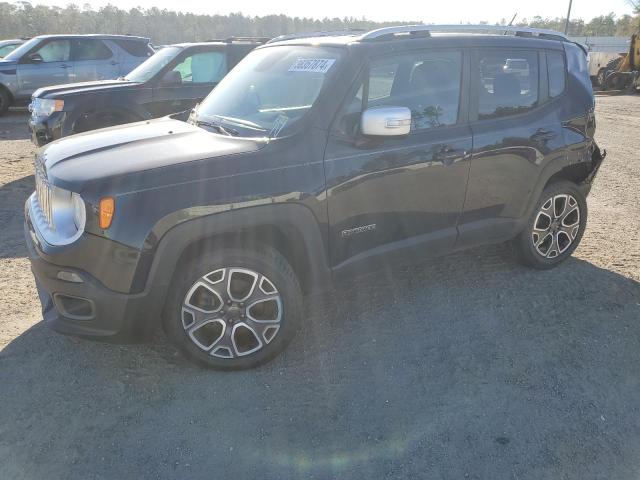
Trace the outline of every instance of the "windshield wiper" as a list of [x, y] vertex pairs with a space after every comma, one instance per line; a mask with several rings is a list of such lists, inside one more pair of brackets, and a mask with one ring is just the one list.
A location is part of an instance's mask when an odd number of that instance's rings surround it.
[[239, 136], [239, 132], [237, 130], [227, 127], [221, 125], [216, 123], [203, 121], [196, 121], [195, 124], [200, 127], [200, 126], [213, 129], [219, 133], [229, 136]]
[[221, 116], [217, 116], [217, 118], [221, 118], [226, 122], [238, 125], [247, 128], [254, 130], [261, 131], [267, 131], [266, 129], [259, 125], [253, 122], [247, 120], [234, 117]]

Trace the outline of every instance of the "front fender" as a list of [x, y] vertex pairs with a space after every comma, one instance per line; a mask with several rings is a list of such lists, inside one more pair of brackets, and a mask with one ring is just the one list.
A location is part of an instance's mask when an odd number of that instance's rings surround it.
[[[146, 242], [134, 279], [134, 290], [138, 289], [167, 291], [181, 255], [191, 246], [202, 241], [231, 236], [239, 241], [243, 239], [255, 240], [250, 231], [257, 231], [264, 227], [275, 227], [286, 235], [290, 232], [296, 235], [295, 249], [300, 248], [306, 257], [305, 267], [310, 271], [304, 273], [312, 288], [322, 288], [331, 282], [331, 272], [328, 262], [328, 252], [326, 232], [326, 225], [322, 226], [309, 208], [299, 203], [287, 203], [243, 208], [215, 214], [208, 214], [187, 220], [167, 228], [167, 217], [155, 227]], [[158, 233], [166, 231], [160, 238]]]

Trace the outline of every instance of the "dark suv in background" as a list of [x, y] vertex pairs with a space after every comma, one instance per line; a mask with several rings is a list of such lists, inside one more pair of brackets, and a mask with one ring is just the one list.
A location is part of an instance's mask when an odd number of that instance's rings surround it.
[[29, 123], [32, 141], [39, 146], [67, 135], [110, 126], [154, 118], [191, 109], [207, 95], [227, 73], [236, 64], [254, 48], [264, 43], [268, 39], [235, 37], [223, 40], [214, 40], [202, 43], [189, 43], [165, 46], [152, 57], [124, 76], [116, 80], [54, 86], [40, 89], [34, 93], [30, 106], [31, 116]]
[[116, 78], [126, 74], [154, 53], [147, 38], [118, 35], [46, 35], [36, 37], [24, 43], [0, 60], [0, 116], [12, 105], [27, 104], [34, 91], [44, 86]]
[[552, 268], [572, 255], [584, 232], [587, 218], [586, 197], [603, 157], [594, 141], [594, 102], [584, 49], [559, 33], [511, 27], [454, 27], [463, 34], [439, 34], [452, 28], [432, 26], [401, 26], [367, 32], [274, 41], [258, 48], [241, 61], [191, 114], [187, 122], [165, 118], [71, 136], [41, 149], [36, 160], [36, 191], [26, 202], [25, 234], [46, 322], [60, 332], [98, 337], [127, 338], [144, 336], [163, 325], [170, 339], [192, 359], [203, 365], [225, 369], [245, 368], [265, 362], [282, 350], [298, 328], [306, 329], [302, 306], [303, 293], [329, 286], [334, 279], [483, 244], [512, 240], [525, 264], [538, 269]]

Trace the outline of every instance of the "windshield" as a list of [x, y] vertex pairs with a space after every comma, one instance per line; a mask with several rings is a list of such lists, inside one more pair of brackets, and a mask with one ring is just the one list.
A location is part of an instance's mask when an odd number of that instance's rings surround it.
[[130, 81], [137, 82], [145, 82], [152, 78], [178, 54], [183, 49], [179, 47], [165, 47], [152, 56], [129, 73], [125, 78]]
[[320, 47], [280, 46], [255, 50], [239, 63], [204, 100], [196, 112], [195, 122], [203, 127], [223, 125], [229, 131], [246, 136], [264, 136], [272, 138], [286, 135], [306, 116], [318, 98], [320, 93], [328, 78], [335, 73], [341, 53], [340, 49]]
[[19, 46], [19, 47], [12, 51], [3, 58], [6, 60], [18, 60], [42, 40], [39, 38], [34, 38]]

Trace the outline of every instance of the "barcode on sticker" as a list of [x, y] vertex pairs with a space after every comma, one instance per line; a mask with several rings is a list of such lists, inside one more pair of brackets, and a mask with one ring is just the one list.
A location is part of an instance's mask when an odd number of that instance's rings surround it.
[[300, 72], [323, 73], [323, 74], [327, 72], [335, 62], [335, 59], [297, 59], [294, 63], [289, 69], [290, 72]]

